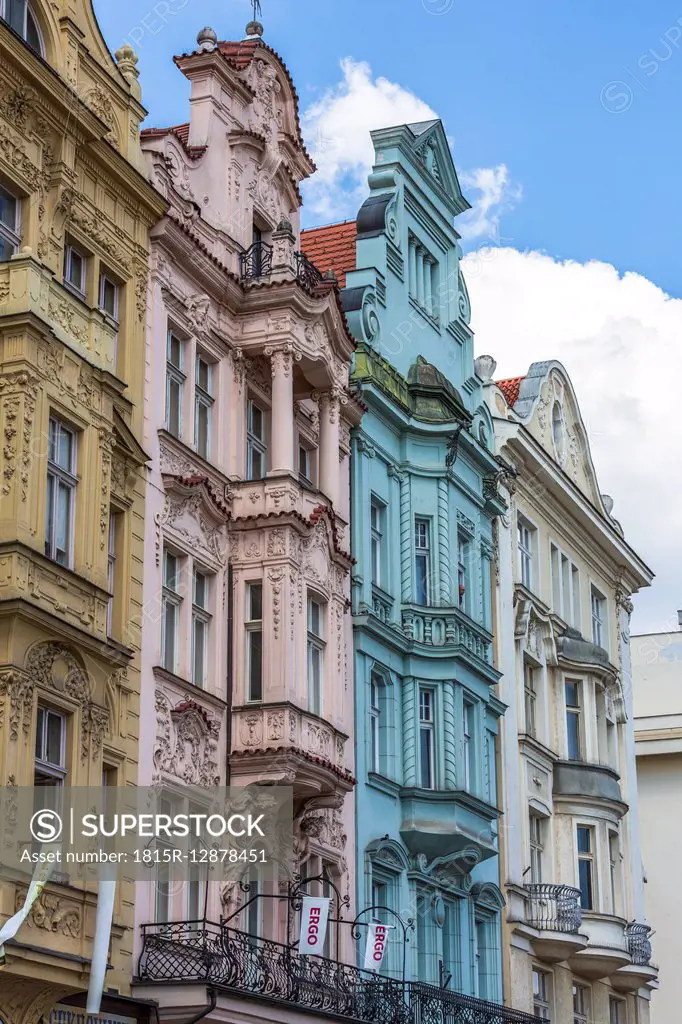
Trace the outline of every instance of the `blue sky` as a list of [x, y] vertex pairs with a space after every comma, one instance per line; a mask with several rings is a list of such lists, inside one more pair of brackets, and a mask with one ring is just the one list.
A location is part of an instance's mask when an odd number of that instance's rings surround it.
[[[631, 0], [384, 0], [326, 0], [262, 0], [266, 40], [285, 58], [297, 85], [303, 108], [339, 79], [339, 60], [347, 55], [370, 64], [373, 71], [414, 92], [443, 117], [460, 168], [506, 164], [512, 179], [523, 187], [523, 200], [503, 218], [502, 237], [517, 248], [540, 249], [560, 258], [597, 259], [643, 274], [676, 296], [682, 287], [682, 207], [676, 200], [682, 175], [682, 7], [669, 0], [647, 5]], [[97, 15], [112, 50], [125, 38], [138, 43], [144, 100], [150, 112], [148, 125], [184, 119], [185, 81], [170, 61], [173, 53], [192, 48], [197, 31], [204, 23], [213, 26], [223, 38], [240, 38], [251, 8], [245, 0], [170, 1], [148, 5], [137, 0], [94, 0]], [[601, 101], [617, 108], [631, 102], [623, 113], [609, 112]]]
[[[682, 606], [682, 546], [679, 541], [680, 473], [679, 381], [682, 376], [682, 205], [678, 200], [682, 173], [682, 6], [667, 0], [453, 0], [262, 0], [266, 40], [285, 60], [296, 83], [307, 140], [319, 166], [315, 180], [305, 188], [305, 225], [353, 217], [366, 193], [366, 175], [371, 163], [370, 129], [438, 115], [444, 120], [464, 189], [475, 209], [467, 222], [458, 221], [468, 253], [465, 272], [471, 296], [477, 353], [490, 352], [498, 362], [497, 377], [523, 374], [534, 360], [562, 360], [576, 389], [601, 490], [611, 495], [629, 541], [657, 574], [654, 586], [635, 598], [635, 631], [677, 629], [676, 609]], [[94, 0], [101, 27], [112, 51], [127, 40], [137, 49], [148, 126], [176, 123], [188, 119], [188, 84], [172, 63], [172, 55], [193, 49], [198, 29], [210, 24], [221, 38], [241, 39], [252, 8], [246, 0]]]

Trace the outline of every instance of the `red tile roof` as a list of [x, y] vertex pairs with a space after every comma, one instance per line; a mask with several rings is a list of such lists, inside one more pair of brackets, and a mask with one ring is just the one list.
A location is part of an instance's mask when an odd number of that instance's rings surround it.
[[501, 380], [494, 382], [502, 392], [509, 406], [513, 407], [518, 399], [521, 384], [526, 376], [520, 376]]
[[339, 288], [344, 288], [347, 273], [356, 268], [356, 251], [355, 247], [357, 228], [355, 221], [347, 221], [322, 227], [301, 231], [301, 248], [304, 254], [324, 273], [332, 269], [338, 277]]
[[189, 147], [189, 137], [190, 123], [185, 123], [165, 128], [153, 128], [143, 129], [141, 133], [141, 138], [149, 138], [162, 137], [168, 134], [174, 134], [178, 139], [188, 155], [193, 159], [202, 155], [206, 151], [206, 146], [198, 147]]

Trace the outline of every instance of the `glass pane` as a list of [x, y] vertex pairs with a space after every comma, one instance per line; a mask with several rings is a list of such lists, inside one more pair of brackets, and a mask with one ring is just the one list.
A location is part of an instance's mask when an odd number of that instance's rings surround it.
[[252, 621], [260, 621], [262, 618], [262, 585], [253, 584], [249, 586], [249, 601], [250, 605], [249, 618]]
[[581, 895], [581, 904], [582, 908], [588, 910], [592, 909], [593, 903], [592, 880], [592, 866], [590, 861], [584, 860], [579, 860], [579, 884]]
[[36, 23], [29, 9], [27, 10], [26, 29], [26, 40], [29, 46], [38, 53], [42, 52], [40, 37]]
[[249, 421], [248, 428], [250, 433], [259, 440], [263, 440], [263, 412], [254, 402], [249, 402]]
[[163, 662], [164, 667], [170, 671], [175, 671], [176, 629], [176, 615], [177, 611], [176, 606], [169, 601], [164, 601], [164, 639]]
[[25, 32], [26, 0], [6, 0], [5, 9], [5, 19], [15, 31], [24, 38]]
[[18, 206], [18, 200], [11, 194], [0, 187], [0, 222], [6, 226], [12, 231], [16, 231]]
[[566, 683], [565, 688], [565, 697], [567, 706], [576, 707], [578, 706], [578, 689], [576, 684], [570, 683]]
[[45, 715], [45, 710], [39, 707], [37, 717], [35, 756], [40, 760], [44, 760], [44, 752], [43, 748], [44, 742], [43, 738]]
[[47, 481], [46, 510], [46, 525], [45, 548], [45, 553], [47, 557], [53, 557], [54, 523], [54, 497], [56, 482], [54, 477], [48, 474]]
[[72, 249], [69, 251], [68, 264], [68, 281], [75, 287], [80, 290], [82, 289], [83, 279], [83, 260], [79, 253]]
[[100, 280], [100, 302], [101, 308], [109, 314], [114, 319], [117, 314], [116, 302], [117, 294], [117, 286], [111, 280], [103, 275]]
[[209, 394], [211, 389], [211, 366], [204, 360], [200, 358], [197, 358], [196, 365], [196, 385]]
[[416, 573], [415, 590], [415, 600], [417, 604], [426, 605], [428, 602], [428, 559], [423, 555], [417, 555], [415, 562]]
[[258, 701], [262, 699], [262, 632], [259, 630], [253, 630], [248, 632], [249, 658], [249, 700]]
[[167, 347], [167, 357], [169, 362], [173, 364], [176, 368], [181, 369], [182, 367], [182, 344], [180, 339], [171, 332], [168, 336]]
[[181, 407], [181, 386], [179, 382], [173, 378], [169, 378], [167, 388], [167, 429], [175, 436], [179, 436], [181, 419], [180, 413]]
[[196, 445], [198, 453], [203, 457], [207, 459], [209, 451], [209, 430], [210, 410], [203, 402], [197, 402], [196, 421]]
[[193, 681], [196, 685], [202, 685], [205, 681], [205, 667], [206, 647], [207, 623], [201, 619], [194, 618], [194, 627], [193, 648], [194, 652]]
[[63, 762], [62, 749], [63, 721], [62, 717], [52, 712], [47, 712], [46, 756], [45, 759], [48, 763], [61, 767]]
[[57, 482], [56, 535], [55, 541], [56, 559], [61, 564], [67, 564], [70, 544], [71, 518], [71, 490], [62, 483]]
[[578, 853], [591, 853], [591, 842], [590, 829], [585, 827], [578, 827], [577, 832], [577, 837]]
[[420, 729], [420, 779], [422, 788], [431, 788], [432, 784], [431, 769], [432, 733], [430, 729]]
[[177, 587], [178, 559], [171, 553], [166, 550], [164, 558], [164, 585], [168, 588], [175, 591]]
[[57, 464], [62, 468], [70, 472], [73, 470], [73, 447], [74, 441], [73, 434], [60, 424], [58, 432], [57, 457]]
[[567, 742], [568, 758], [571, 760], [581, 760], [580, 737], [580, 727], [579, 714], [574, 712], [569, 711], [566, 716], [567, 726]]
[[4, 237], [2, 233], [0, 233], [0, 262], [5, 262], [9, 260], [16, 251], [16, 245], [8, 239]]
[[195, 572], [194, 577], [194, 604], [205, 609], [208, 607], [208, 577], [201, 572]]

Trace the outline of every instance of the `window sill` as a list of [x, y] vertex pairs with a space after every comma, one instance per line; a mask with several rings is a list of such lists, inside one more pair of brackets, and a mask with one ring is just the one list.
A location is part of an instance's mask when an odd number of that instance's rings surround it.
[[368, 785], [372, 788], [377, 790], [387, 795], [398, 799], [400, 795], [400, 785], [387, 777], [383, 775], [370, 771], [368, 774]]
[[62, 280], [62, 285], [66, 291], [68, 291], [71, 295], [80, 300], [83, 304], [87, 305], [87, 294], [79, 289], [67, 280]]
[[170, 671], [161, 665], [155, 665], [152, 670], [155, 678], [161, 679], [167, 682], [176, 684], [180, 688], [193, 694], [200, 695], [210, 703], [214, 704], [222, 710], [227, 707], [227, 703], [225, 699], [217, 693], [211, 690], [200, 687], [190, 681], [190, 680]]

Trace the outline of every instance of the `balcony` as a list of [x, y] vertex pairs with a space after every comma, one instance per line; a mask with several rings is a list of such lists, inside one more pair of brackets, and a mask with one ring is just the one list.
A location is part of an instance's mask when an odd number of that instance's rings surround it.
[[405, 605], [402, 612], [402, 629], [407, 639], [415, 643], [440, 648], [462, 648], [481, 661], [490, 664], [492, 636], [456, 607], [430, 608], [414, 605]]
[[[268, 277], [272, 274], [274, 249], [272, 245], [264, 241], [257, 241], [239, 255], [240, 276], [243, 281], [253, 281]], [[296, 280], [305, 287], [311, 290], [322, 284], [325, 279], [321, 271], [301, 252], [293, 252], [294, 264], [291, 268]]]
[[579, 931], [582, 921], [579, 890], [569, 886], [556, 884], [535, 883], [524, 885], [526, 903], [525, 910], [526, 923], [533, 931], [531, 938], [536, 956], [549, 963], [563, 962], [570, 955], [586, 947], [588, 938]]
[[650, 939], [652, 931], [650, 926], [635, 922], [630, 922], [625, 929], [625, 936], [632, 963], [620, 968], [611, 978], [611, 982], [614, 988], [622, 992], [634, 991], [657, 979], [658, 969], [651, 962], [652, 949]]
[[[171, 1020], [177, 1011], [177, 986], [203, 984], [217, 991], [217, 1017], [206, 1016], [206, 1024], [225, 1017], [232, 994], [239, 996], [239, 1017], [244, 1020], [249, 1012], [245, 999], [263, 1000], [281, 1007], [277, 1020], [295, 1020], [286, 1016], [286, 1009], [376, 1024], [542, 1024], [541, 1019], [529, 1014], [429, 985], [395, 980], [361, 970], [354, 966], [318, 956], [301, 956], [291, 947], [208, 922], [143, 925], [143, 945], [138, 967], [136, 991], [159, 1001], [159, 1021]], [[259, 1010], [254, 1008], [254, 1019], [262, 1020]]]
[[591, 803], [608, 804], [621, 817], [627, 812], [628, 806], [622, 799], [619, 774], [609, 766], [585, 761], [573, 760], [555, 762], [553, 772], [553, 793], [555, 798], [569, 797]]
[[613, 977], [620, 968], [631, 966], [631, 958], [626, 937], [626, 923], [623, 919], [610, 915], [584, 910], [582, 926], [588, 937], [587, 946], [569, 957], [568, 961], [573, 971], [581, 976], [591, 980]]

